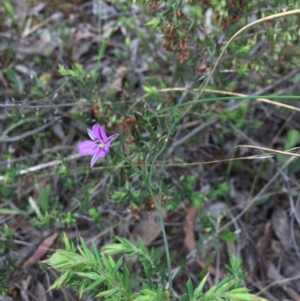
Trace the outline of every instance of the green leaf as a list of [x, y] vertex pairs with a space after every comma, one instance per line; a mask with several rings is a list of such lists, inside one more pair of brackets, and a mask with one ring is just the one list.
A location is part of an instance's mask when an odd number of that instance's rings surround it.
[[200, 280], [204, 278], [206, 276], [204, 276], [207, 272], [209, 268], [213, 262], [216, 256], [216, 251], [213, 251], [206, 263], [204, 267], [201, 272], [200, 271], [199, 278]]
[[158, 27], [160, 24], [160, 20], [156, 18], [155, 18], [151, 20], [144, 25], [152, 26], [154, 28]]
[[38, 206], [35, 200], [30, 196], [29, 199], [29, 203], [31, 207], [39, 219], [42, 217], [42, 214], [39, 207]]
[[174, 163], [185, 163], [185, 161], [181, 158], [176, 156], [174, 157], [173, 158]]
[[58, 73], [62, 76], [72, 77], [76, 74], [75, 73], [73, 70], [69, 70], [64, 67], [63, 65], [59, 64], [58, 69]]
[[123, 270], [123, 284], [126, 291], [129, 291], [130, 290], [129, 285], [129, 272], [127, 268], [125, 267]]
[[152, 86], [145, 86], [143, 87], [145, 92], [151, 95], [158, 95], [159, 93], [159, 92], [156, 87]]
[[239, 47], [237, 51], [236, 50], [236, 54], [245, 54], [249, 53], [249, 50], [250, 52], [252, 46], [250, 45], [244, 45], [246, 46]]
[[195, 184], [195, 183], [199, 176], [198, 177], [198, 173], [197, 175], [188, 175], [185, 179], [185, 185], [187, 189], [192, 190]]
[[190, 301], [192, 301], [194, 298], [194, 289], [193, 284], [190, 278], [189, 279], [187, 283], [187, 290], [189, 298]]
[[111, 273], [114, 277], [119, 271], [119, 270], [123, 263], [123, 261], [122, 257], [120, 257], [117, 262], [116, 262], [114, 267]]
[[13, 19], [15, 15], [14, 9], [10, 2], [6, 1], [4, 1], [4, 7], [10, 17], [11, 18]]
[[220, 237], [222, 239], [227, 242], [232, 242], [236, 241], [237, 237], [237, 235], [228, 230], [225, 230], [221, 232]]
[[147, 252], [146, 248], [143, 241], [142, 240], [138, 235], [137, 239], [139, 247], [139, 248], [145, 252]]
[[300, 136], [300, 135], [299, 131], [293, 129], [289, 131], [286, 138], [284, 146], [284, 150], [288, 150], [296, 146], [299, 140]]
[[163, 289], [162, 285], [158, 285], [157, 292], [157, 301], [163, 301], [165, 297], [164, 293], [164, 289]]
[[17, 90], [20, 94], [24, 92], [24, 84], [21, 77], [12, 69], [10, 68], [8, 68], [4, 70], [4, 71], [10, 81], [13, 85], [16, 90], [17, 88]]
[[227, 292], [235, 286], [236, 282], [236, 280], [234, 279], [227, 279], [226, 283], [222, 284], [221, 286], [219, 285], [220, 283], [217, 285], [217, 289], [216, 291], [218, 294]]
[[99, 286], [105, 279], [106, 278], [98, 275], [98, 279], [97, 279], [92, 283], [88, 286], [86, 287], [86, 291], [91, 291], [98, 287], [99, 287]]
[[208, 273], [202, 280], [196, 289], [195, 288], [194, 294], [196, 298], [202, 297], [201, 296], [201, 295], [203, 292], [204, 285], [206, 284], [207, 279], [209, 275]]
[[194, 207], [198, 210], [202, 207], [201, 206], [205, 201], [205, 197], [202, 193], [198, 192], [194, 192], [191, 196], [190, 198], [191, 198], [192, 203]]
[[188, 294], [183, 294], [180, 300], [181, 301], [188, 301], [189, 299], [189, 298]]
[[74, 70], [76, 70], [79, 75], [85, 75], [85, 71], [82, 65], [81, 64], [76, 62], [73, 66]]
[[99, 251], [97, 247], [93, 242], [92, 244], [92, 249], [93, 255], [97, 262], [98, 262], [99, 266], [102, 266], [101, 259], [99, 253]]
[[51, 290], [59, 288], [66, 283], [70, 282], [69, 281], [72, 277], [72, 273], [69, 271], [64, 272], [57, 280], [56, 278], [56, 281], [50, 286], [49, 290]]
[[40, 198], [40, 206], [43, 213], [46, 213], [48, 211], [49, 199], [51, 191], [51, 189], [50, 185], [47, 185], [43, 192], [41, 193]]
[[66, 234], [65, 232], [63, 235], [63, 239], [62, 237], [66, 250], [66, 251], [73, 252], [75, 252], [75, 248], [73, 242], [69, 240], [67, 235]]
[[0, 208], [0, 214], [7, 215], [19, 215], [28, 216], [27, 212], [16, 209]]
[[96, 295], [96, 297], [107, 297], [112, 295], [118, 291], [118, 288], [114, 288], [112, 289], [108, 289], [110, 290], [103, 291]]
[[85, 282], [87, 281], [81, 281], [80, 285], [78, 289], [79, 293], [79, 298], [81, 299], [83, 294], [86, 290], [87, 283]]
[[75, 272], [76, 275], [86, 278], [93, 280], [96, 280], [100, 278], [102, 279], [103, 278], [102, 282], [105, 278], [105, 277], [100, 276], [98, 273], [94, 272]]
[[135, 118], [137, 122], [140, 126], [144, 126], [147, 125], [147, 122], [143, 116], [137, 112], [134, 112]]
[[[87, 258], [88, 259], [93, 261], [93, 257], [91, 252], [89, 251], [83, 238], [81, 237], [80, 236], [80, 241], [83, 253], [82, 252], [83, 257]], [[80, 251], [80, 249], [78, 246], [78, 250]]]

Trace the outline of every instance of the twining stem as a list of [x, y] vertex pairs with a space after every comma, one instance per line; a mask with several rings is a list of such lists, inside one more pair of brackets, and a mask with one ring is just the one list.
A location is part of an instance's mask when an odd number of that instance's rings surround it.
[[132, 163], [130, 159], [126, 156], [114, 151], [114, 153], [124, 160], [132, 169], [144, 179], [149, 192], [159, 214], [160, 223], [164, 244], [167, 261], [167, 265], [169, 286], [169, 292], [172, 297], [172, 270], [170, 253], [168, 243], [167, 235], [165, 229], [164, 220], [164, 216], [162, 211], [161, 200], [161, 186], [158, 187], [158, 191], [159, 193], [158, 197], [155, 195], [154, 190], [155, 188], [152, 182], [152, 176], [153, 172], [154, 164], [158, 157], [162, 154], [166, 147], [169, 139], [179, 119], [180, 118], [175, 118], [171, 125], [166, 138], [165, 139], [162, 146], [158, 152], [154, 156], [152, 162], [149, 166], [149, 171], [148, 168], [148, 160], [150, 156], [150, 152], [152, 151], [153, 147], [153, 129], [150, 123], [148, 125], [148, 129], [150, 132], [150, 145], [149, 149], [150, 151], [146, 159], [146, 168], [145, 172], [141, 171], [136, 165]]
[[160, 222], [160, 227], [161, 227], [165, 250], [167, 261], [168, 276], [169, 286], [169, 291], [171, 296], [172, 294], [172, 276], [171, 259], [168, 244], [167, 235], [165, 229], [163, 211], [162, 213], [161, 200], [161, 189], [159, 189], [159, 195], [158, 200], [154, 193], [151, 184], [150, 180], [148, 179], [147, 183], [148, 189], [153, 200], [157, 210], [158, 210]]
[[160, 224], [162, 232], [165, 250], [166, 254], [167, 262], [168, 275], [169, 283], [169, 288], [170, 296], [172, 293], [172, 274], [171, 261], [169, 249], [168, 244], [167, 235], [165, 230], [164, 219], [163, 213], [161, 207], [161, 190], [159, 190], [159, 196], [158, 200], [154, 193], [150, 176], [149, 175], [144, 173], [125, 156], [119, 153], [120, 152], [112, 151], [121, 158], [138, 174], [145, 180], [146, 184], [146, 185], [157, 209], [159, 214]]

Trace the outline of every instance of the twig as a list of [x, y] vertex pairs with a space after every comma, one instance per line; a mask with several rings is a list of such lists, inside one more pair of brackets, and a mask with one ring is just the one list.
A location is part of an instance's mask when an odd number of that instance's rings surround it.
[[201, 131], [207, 127], [213, 124], [218, 120], [216, 119], [214, 119], [209, 122], [202, 124], [191, 131], [186, 135], [180, 139], [179, 139], [176, 141], [170, 146], [168, 148], [167, 154], [170, 155], [176, 147], [177, 147], [185, 142], [192, 137], [193, 137]]
[[[208, 239], [207, 239], [206, 243], [208, 242], [217, 236], [223, 231], [226, 230], [229, 226], [233, 224], [243, 216], [253, 205], [259, 198], [267, 189], [277, 178], [281, 173], [278, 170], [276, 173], [270, 180], [260, 191], [246, 206], [242, 211], [242, 212], [238, 214], [235, 218], [222, 227], [212, 236]], [[286, 168], [295, 158], [296, 157], [290, 157], [282, 167], [282, 169]]]
[[26, 132], [20, 135], [12, 137], [7, 137], [2, 139], [2, 142], [15, 142], [23, 139], [30, 136], [34, 135], [43, 130], [53, 125], [59, 120], [62, 118], [60, 117], [54, 117], [52, 120], [45, 124], [33, 130], [29, 131]]

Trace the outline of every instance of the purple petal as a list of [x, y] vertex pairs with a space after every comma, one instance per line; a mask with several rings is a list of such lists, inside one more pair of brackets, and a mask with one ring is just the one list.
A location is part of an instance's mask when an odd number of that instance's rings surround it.
[[98, 158], [97, 155], [94, 155], [91, 161], [90, 166], [92, 169], [95, 164]]
[[106, 143], [108, 138], [107, 137], [107, 136], [104, 130], [100, 125], [96, 124], [92, 127], [92, 130], [95, 138], [97, 138], [102, 140]]
[[103, 149], [99, 149], [95, 155], [93, 157], [91, 161], [91, 165], [90, 163], [91, 168], [93, 167], [98, 159], [99, 158], [104, 158], [106, 154], [104, 150]]
[[98, 146], [95, 142], [87, 140], [79, 143], [78, 144], [78, 153], [83, 156], [90, 155], [95, 155], [93, 154], [97, 153]]
[[91, 140], [95, 140], [96, 138], [93, 131], [91, 129], [87, 129], [87, 132], [91, 139]]
[[106, 147], [103, 149], [99, 149], [96, 155], [99, 157], [97, 158], [104, 158], [106, 155], [108, 151], [108, 148], [106, 152]]
[[110, 144], [108, 141], [108, 144], [107, 142], [102, 150], [105, 155], [106, 156], [109, 151]]
[[120, 134], [113, 134], [115, 135], [111, 135], [108, 139], [108, 141], [110, 144], [112, 140], [116, 139], [119, 135]]

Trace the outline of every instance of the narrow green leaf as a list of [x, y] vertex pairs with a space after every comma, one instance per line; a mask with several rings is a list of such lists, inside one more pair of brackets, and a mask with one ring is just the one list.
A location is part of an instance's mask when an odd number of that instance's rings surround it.
[[30, 196], [28, 202], [29, 200], [29, 203], [31, 207], [39, 219], [42, 217], [42, 214], [35, 200]]
[[80, 243], [83, 250], [84, 255], [85, 255], [84, 257], [92, 261], [93, 259], [92, 253], [88, 249], [84, 240], [81, 236], [80, 238]]
[[111, 273], [114, 277], [119, 271], [119, 270], [123, 263], [123, 259], [124, 258], [120, 257], [117, 262], [116, 262], [114, 267]]
[[180, 300], [181, 301], [188, 301], [189, 299], [189, 298], [188, 294], [184, 294], [184, 296], [183, 294]]
[[203, 292], [204, 285], [206, 284], [207, 279], [209, 275], [208, 273], [202, 280], [198, 286], [195, 290], [194, 292], [194, 296], [197, 298], [200, 297]]
[[114, 288], [112, 289], [108, 289], [110, 290], [103, 291], [96, 295], [96, 297], [107, 297], [112, 295], [118, 291], [118, 288]]
[[101, 260], [98, 248], [93, 242], [92, 244], [92, 249], [93, 255], [97, 262], [98, 262], [99, 266], [102, 266]]
[[223, 231], [220, 234], [220, 238], [225, 241], [228, 242], [232, 242], [236, 241], [237, 237], [237, 235], [233, 233], [227, 229]]
[[124, 288], [127, 290], [125, 291], [130, 291], [131, 289], [129, 287], [129, 272], [127, 268], [125, 267], [123, 270], [123, 282]]
[[63, 239], [62, 237], [66, 250], [66, 251], [73, 252], [75, 251], [75, 248], [73, 243], [71, 243], [73, 242], [69, 240], [65, 232], [63, 235]]
[[41, 193], [40, 198], [40, 206], [43, 213], [46, 213], [48, 211], [49, 199], [51, 191], [51, 189], [50, 185], [47, 185], [43, 192]]
[[14, 9], [10, 2], [6, 1], [4, 1], [4, 7], [8, 14], [9, 14], [10, 18], [13, 18], [15, 14], [14, 11]]
[[293, 129], [288, 132], [285, 142], [284, 147], [285, 151], [286, 150], [290, 149], [296, 146], [299, 141], [300, 135], [299, 131]]
[[95, 289], [95, 288], [99, 287], [101, 283], [105, 280], [105, 277], [101, 276], [100, 275], [98, 279], [97, 279], [92, 283], [88, 286], [86, 287], [86, 291], [90, 291]]
[[208, 268], [210, 267], [216, 256], [216, 251], [214, 251], [210, 256], [206, 264], [203, 269], [199, 275], [199, 277], [200, 281], [203, 277], [206, 277], [203, 275], [207, 274]]
[[187, 283], [187, 291], [189, 296], [189, 300], [191, 301], [194, 300], [194, 289], [193, 284], [190, 278], [189, 279]]
[[[75, 272], [76, 275], [86, 278], [94, 280], [96, 280], [100, 277], [101, 277], [98, 273], [94, 272]], [[104, 280], [104, 277], [103, 278]]]
[[23, 211], [16, 209], [0, 208], [0, 214], [5, 215], [20, 215], [27, 216], [28, 214], [24, 211]]

